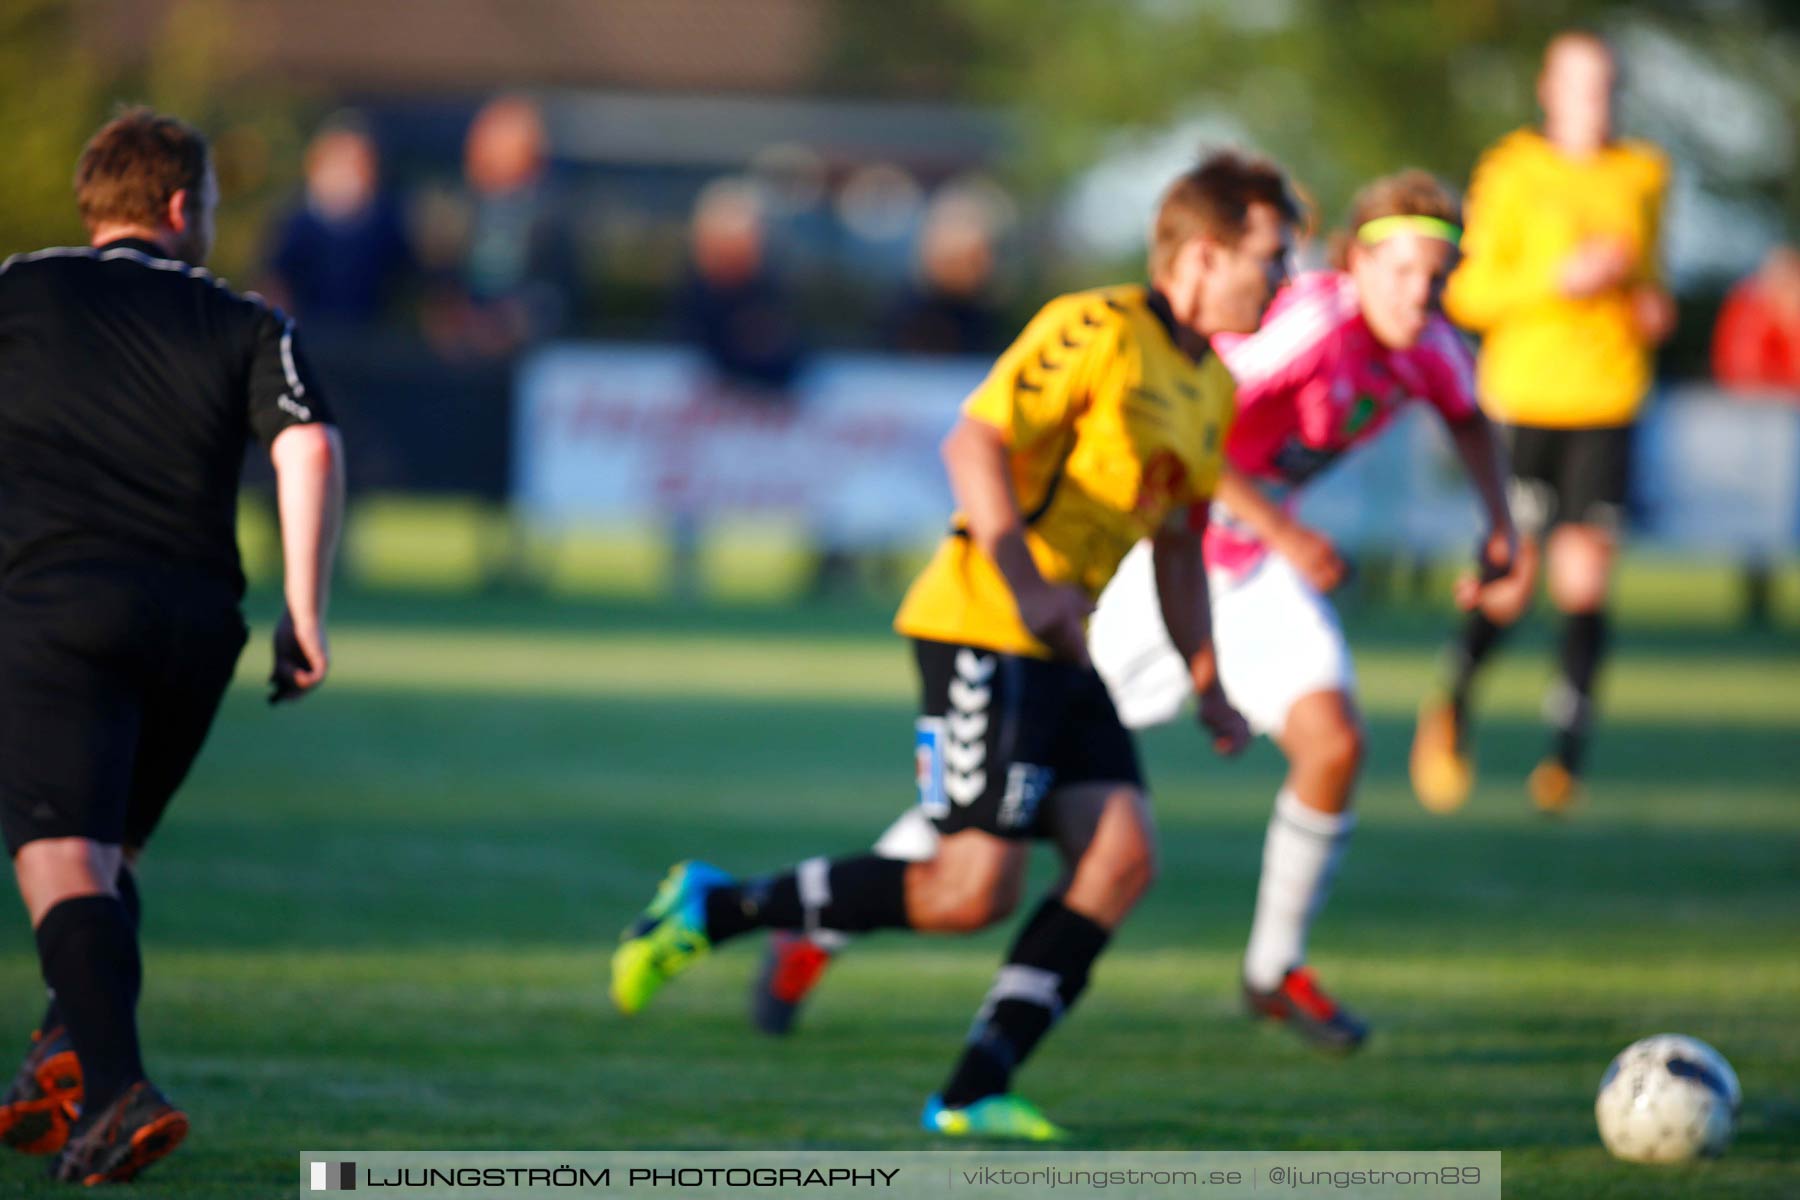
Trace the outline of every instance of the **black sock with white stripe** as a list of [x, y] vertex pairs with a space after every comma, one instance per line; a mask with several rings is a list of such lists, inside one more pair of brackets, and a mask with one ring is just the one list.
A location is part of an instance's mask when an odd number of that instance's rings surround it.
[[904, 878], [909, 863], [870, 854], [835, 861], [822, 858], [807, 859], [791, 871], [759, 881], [716, 890], [706, 897], [706, 935], [714, 945], [749, 931], [764, 928], [813, 932], [824, 930], [858, 933], [881, 929], [909, 927], [905, 905]]
[[1044, 900], [1021, 932], [974, 1022], [965, 1051], [941, 1093], [947, 1107], [964, 1107], [987, 1096], [1007, 1092], [1012, 1073], [1026, 1060], [1046, 1033], [1067, 1012], [1085, 988], [1093, 962], [1103, 950], [1110, 935], [1103, 926], [1067, 908], [1058, 896]]

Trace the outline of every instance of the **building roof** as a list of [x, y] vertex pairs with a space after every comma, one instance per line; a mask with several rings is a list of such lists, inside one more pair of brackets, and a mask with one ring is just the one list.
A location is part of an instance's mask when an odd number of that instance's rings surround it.
[[802, 89], [816, 72], [829, 38], [827, 0], [304, 0], [237, 0], [224, 4], [196, 4], [173, 0], [88, 0], [80, 9], [83, 40], [108, 60], [131, 63], [173, 40], [220, 38], [233, 71], [272, 74], [299, 84], [344, 91], [465, 91], [546, 84], [627, 89], [774, 92]]

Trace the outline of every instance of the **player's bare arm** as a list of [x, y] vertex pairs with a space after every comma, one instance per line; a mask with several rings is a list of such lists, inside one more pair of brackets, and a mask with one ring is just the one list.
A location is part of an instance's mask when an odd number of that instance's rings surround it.
[[1228, 467], [1222, 473], [1217, 494], [1219, 499], [1231, 513], [1260, 539], [1293, 564], [1310, 585], [1322, 592], [1330, 592], [1342, 584], [1348, 573], [1348, 566], [1328, 536], [1303, 524], [1281, 506], [1268, 498], [1249, 478]]
[[277, 478], [277, 498], [285, 563], [284, 592], [287, 608], [277, 635], [277, 700], [301, 695], [322, 683], [330, 667], [326, 622], [337, 541], [342, 525], [345, 486], [342, 443], [334, 426], [318, 424], [292, 426], [278, 435], [269, 450]]
[[1476, 573], [1459, 580], [1456, 590], [1457, 604], [1466, 610], [1496, 602], [1510, 606], [1518, 593], [1529, 591], [1531, 580], [1521, 580], [1515, 569], [1520, 563], [1519, 541], [1506, 496], [1507, 458], [1505, 448], [1488, 418], [1478, 413], [1449, 427], [1452, 443], [1484, 510], [1488, 531], [1480, 545]]
[[1673, 298], [1665, 288], [1653, 283], [1641, 283], [1630, 290], [1633, 325], [1638, 338], [1646, 346], [1660, 345], [1673, 334], [1677, 322], [1677, 312]]
[[1198, 719], [1212, 737], [1215, 750], [1226, 755], [1236, 754], [1249, 744], [1251, 734], [1246, 720], [1230, 703], [1219, 680], [1211, 628], [1211, 606], [1203, 555], [1203, 533], [1188, 527], [1185, 513], [1175, 516], [1153, 539], [1152, 548], [1158, 596], [1163, 618], [1174, 646], [1188, 664], [1198, 702]]
[[969, 535], [976, 545], [992, 558], [1008, 585], [1026, 628], [1060, 658], [1084, 666], [1088, 664], [1085, 623], [1093, 603], [1077, 588], [1045, 582], [1025, 542], [1024, 527], [1008, 471], [1007, 448], [1001, 431], [983, 421], [965, 417], [955, 426], [942, 447], [955, 500], [965, 516]]

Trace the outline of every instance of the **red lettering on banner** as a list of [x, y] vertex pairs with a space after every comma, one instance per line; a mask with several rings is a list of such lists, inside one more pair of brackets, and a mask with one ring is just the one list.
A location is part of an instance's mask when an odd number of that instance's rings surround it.
[[950, 402], [965, 386], [958, 377], [945, 389], [936, 374], [892, 376], [886, 362], [857, 363], [853, 373], [824, 372], [788, 399], [735, 390], [675, 356], [600, 355], [578, 361], [524, 394], [531, 432], [523, 475], [525, 492], [539, 510], [563, 518], [609, 514], [785, 512], [827, 522], [841, 519], [868, 531], [935, 527], [947, 502], [936, 445], [951, 416]]

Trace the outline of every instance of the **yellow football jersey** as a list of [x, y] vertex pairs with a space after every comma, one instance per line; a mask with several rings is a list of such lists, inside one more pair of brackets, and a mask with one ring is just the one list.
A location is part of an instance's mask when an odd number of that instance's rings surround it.
[[[1030, 552], [1046, 582], [1075, 585], [1096, 599], [1132, 545], [1212, 496], [1221, 468], [1223, 445], [1236, 409], [1233, 380], [1215, 354], [1196, 361], [1177, 345], [1173, 322], [1160, 296], [1139, 285], [1068, 294], [1045, 305], [965, 404], [964, 415], [996, 427], [1003, 436]], [[999, 567], [965, 534], [959, 513], [952, 532], [911, 587], [897, 614], [894, 628], [905, 636], [980, 646], [1003, 653], [1049, 658], [1049, 650], [1025, 628]]]
[[1558, 428], [1619, 426], [1635, 419], [1651, 383], [1653, 349], [1638, 331], [1629, 294], [1623, 287], [1580, 300], [1562, 295], [1557, 276], [1568, 256], [1590, 237], [1612, 238], [1630, 247], [1637, 262], [1631, 283], [1656, 283], [1658, 240], [1669, 169], [1661, 152], [1646, 143], [1621, 140], [1586, 161], [1568, 158], [1538, 132], [1523, 129], [1504, 138], [1484, 155], [1469, 189], [1462, 263], [1448, 281], [1443, 302], [1453, 320], [1483, 335], [1478, 381], [1482, 402], [1489, 414], [1504, 422]]

